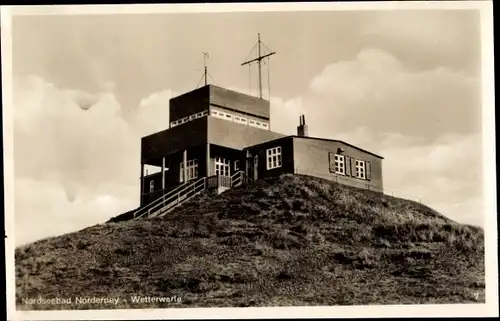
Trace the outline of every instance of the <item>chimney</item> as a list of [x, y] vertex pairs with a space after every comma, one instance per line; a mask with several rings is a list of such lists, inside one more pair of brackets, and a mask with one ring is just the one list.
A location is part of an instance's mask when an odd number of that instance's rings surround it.
[[299, 125], [297, 128], [297, 135], [303, 137], [307, 137], [308, 135], [308, 127], [305, 123], [305, 116], [303, 115], [302, 114], [299, 118]]

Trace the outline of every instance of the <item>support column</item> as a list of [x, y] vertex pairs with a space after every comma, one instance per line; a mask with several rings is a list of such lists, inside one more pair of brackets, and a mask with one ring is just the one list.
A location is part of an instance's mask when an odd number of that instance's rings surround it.
[[162, 159], [162, 165], [161, 169], [162, 177], [162, 190], [166, 189], [165, 188], [166, 183], [165, 180], [165, 156], [163, 156]]
[[184, 150], [183, 155], [183, 162], [184, 166], [183, 171], [184, 183], [188, 182], [187, 181], [187, 150]]
[[142, 207], [143, 203], [143, 198], [142, 196], [144, 192], [144, 165], [141, 161], [140, 178], [140, 204]]
[[207, 143], [206, 156], [206, 177], [212, 176], [211, 175], [211, 166], [210, 157], [210, 145], [211, 144]]
[[245, 155], [245, 172], [247, 179], [250, 177], [250, 166], [254, 165], [250, 162], [251, 158], [251, 154], [249, 150], [246, 150]]

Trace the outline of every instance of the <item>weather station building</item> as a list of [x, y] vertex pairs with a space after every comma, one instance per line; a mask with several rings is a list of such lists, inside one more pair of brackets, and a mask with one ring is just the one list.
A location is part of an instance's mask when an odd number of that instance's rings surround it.
[[[357, 187], [383, 192], [382, 165], [383, 157], [348, 143], [333, 139], [309, 137], [304, 115], [300, 116], [296, 135], [288, 136], [272, 131], [272, 122], [270, 114], [270, 101], [262, 98], [262, 86], [260, 81], [260, 98], [230, 90], [206, 83], [206, 68], [205, 71], [205, 86], [170, 99], [169, 104], [169, 123], [167, 129], [141, 138], [141, 188], [140, 207], [134, 216], [147, 216], [168, 204], [173, 208], [207, 188], [215, 188], [219, 193], [243, 183], [251, 183], [256, 180], [290, 173], [310, 175]], [[273, 54], [260, 55], [260, 35], [259, 37], [259, 57], [249, 62], [258, 61], [260, 77], [260, 60]], [[146, 174], [144, 168], [148, 165], [159, 169], [154, 173]]]

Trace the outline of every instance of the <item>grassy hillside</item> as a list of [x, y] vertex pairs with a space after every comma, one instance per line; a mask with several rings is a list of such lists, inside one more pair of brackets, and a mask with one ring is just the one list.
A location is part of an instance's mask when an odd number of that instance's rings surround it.
[[[445, 303], [484, 302], [484, 254], [483, 231], [479, 228], [455, 223], [422, 204], [345, 186], [315, 178], [296, 175], [286, 175], [231, 190], [215, 197], [206, 195], [183, 206], [166, 217], [97, 225], [78, 232], [38, 242], [16, 249], [17, 299], [21, 309], [59, 309], [173, 307], [314, 305]], [[41, 297], [45, 298], [92, 297], [116, 297], [121, 300], [116, 304], [32, 305], [21, 299]], [[131, 296], [180, 297], [182, 301], [173, 303], [134, 303]]]

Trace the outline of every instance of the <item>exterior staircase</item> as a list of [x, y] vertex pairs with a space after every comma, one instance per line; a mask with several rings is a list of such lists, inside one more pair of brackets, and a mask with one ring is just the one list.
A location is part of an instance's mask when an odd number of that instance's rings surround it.
[[226, 176], [216, 175], [208, 177], [203, 177], [181, 185], [168, 192], [155, 200], [136, 210], [133, 214], [133, 219], [143, 218], [160, 217], [165, 215], [174, 209], [195, 197], [205, 191], [210, 190], [217, 190], [219, 193], [225, 190], [233, 188], [241, 185], [247, 181], [245, 173], [246, 172], [240, 171], [230, 176]]

